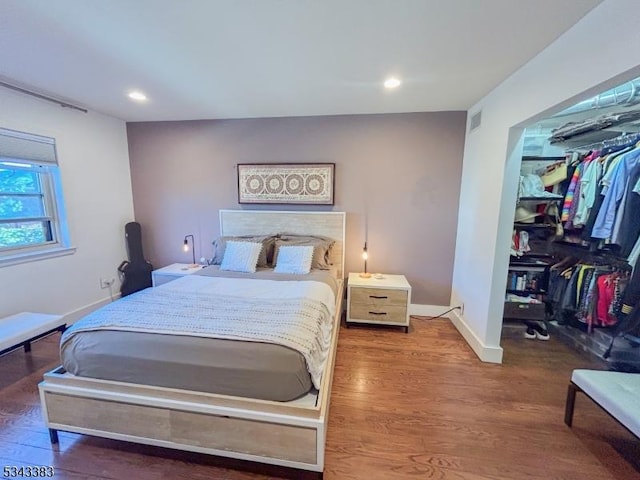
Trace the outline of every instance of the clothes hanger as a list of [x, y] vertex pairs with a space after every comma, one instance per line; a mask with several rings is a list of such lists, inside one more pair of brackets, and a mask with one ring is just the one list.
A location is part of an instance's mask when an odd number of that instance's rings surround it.
[[577, 261], [577, 259], [569, 256], [564, 258], [557, 263], [551, 266], [550, 269], [553, 270], [564, 269], [568, 267], [571, 267], [575, 265]]

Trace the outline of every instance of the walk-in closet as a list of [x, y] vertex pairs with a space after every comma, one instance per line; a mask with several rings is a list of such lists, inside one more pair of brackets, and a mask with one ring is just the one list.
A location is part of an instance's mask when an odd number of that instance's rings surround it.
[[523, 141], [518, 198], [515, 212], [504, 308], [503, 335], [516, 335], [533, 342], [560, 341], [594, 360], [605, 362], [614, 370], [640, 371], [640, 315], [638, 311], [640, 296], [640, 273], [636, 267], [640, 250], [640, 77], [575, 105], [526, 129]]

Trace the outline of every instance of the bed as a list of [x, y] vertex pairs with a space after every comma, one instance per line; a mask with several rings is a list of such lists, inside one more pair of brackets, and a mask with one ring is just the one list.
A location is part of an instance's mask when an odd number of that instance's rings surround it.
[[[251, 344], [206, 338], [184, 338], [179, 335], [153, 335], [162, 342], [149, 349], [134, 348], [144, 330], [124, 332], [98, 331], [82, 340], [80, 334], [63, 345], [63, 358], [65, 349], [76, 352], [76, 367], [65, 359], [67, 370], [62, 366], [46, 374], [39, 387], [45, 420], [53, 442], [57, 442], [57, 431], [67, 431], [253, 461], [318, 472], [323, 472], [326, 429], [343, 294], [345, 216], [344, 212], [289, 212], [222, 210], [220, 214], [220, 233], [226, 236], [254, 235], [279, 232], [309, 235], [321, 235], [335, 240], [330, 259], [334, 293], [328, 321], [327, 346], [319, 363], [309, 363], [309, 357], [289, 348], [258, 341]], [[262, 285], [277, 284], [278, 290], [285, 292], [283, 285], [291, 283], [294, 289], [302, 287], [287, 279], [270, 279], [271, 272], [258, 272], [258, 279], [221, 278], [215, 266], [151, 290], [140, 297], [141, 301], [162, 303], [163, 295], [183, 298], [182, 307], [160, 307], [180, 318], [175, 327], [179, 333], [183, 321], [188, 322], [185, 305], [196, 305], [209, 292], [230, 289], [235, 296], [242, 288], [238, 282], [258, 282]], [[131, 366], [131, 376], [123, 378], [104, 371], [82, 371], [83, 365], [102, 368], [106, 364], [113, 365], [117, 360]], [[318, 288], [327, 273], [317, 272], [318, 277], [297, 283]], [[251, 317], [245, 311], [239, 317], [258, 325], [261, 314]], [[199, 380], [208, 377], [221, 379], [214, 387]], [[225, 359], [210, 370], [207, 358]], [[118, 357], [118, 347], [122, 353], [137, 352], [133, 357]], [[228, 348], [231, 343], [244, 344], [240, 351]], [[154, 376], [145, 376], [143, 372], [154, 370], [149, 365], [156, 365]], [[129, 311], [135, 311], [136, 305], [121, 303]], [[267, 363], [276, 366], [271, 370], [260, 369]], [[192, 375], [182, 375], [186, 363]], [[309, 367], [305, 377], [301, 364]], [[165, 356], [156, 355], [158, 351], [167, 352]], [[265, 290], [262, 296], [273, 295]]]

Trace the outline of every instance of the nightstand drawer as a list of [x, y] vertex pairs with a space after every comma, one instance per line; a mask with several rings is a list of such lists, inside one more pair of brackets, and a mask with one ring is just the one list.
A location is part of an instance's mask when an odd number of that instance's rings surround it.
[[402, 305], [390, 305], [382, 307], [377, 307], [372, 305], [354, 304], [352, 302], [350, 310], [350, 317], [355, 320], [364, 320], [372, 322], [393, 323], [406, 324], [407, 320], [406, 316], [407, 312], [407, 308], [406, 303]]
[[380, 309], [390, 306], [404, 307], [406, 310], [407, 300], [407, 291], [405, 290], [375, 288], [366, 288], [352, 287], [350, 294], [350, 302], [353, 309], [356, 305], [367, 306], [371, 306]]

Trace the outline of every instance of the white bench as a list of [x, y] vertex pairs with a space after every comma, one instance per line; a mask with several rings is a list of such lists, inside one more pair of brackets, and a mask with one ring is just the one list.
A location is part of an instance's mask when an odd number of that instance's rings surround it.
[[38, 313], [24, 312], [0, 319], [0, 355], [10, 352], [20, 347], [24, 347], [25, 352], [31, 351], [31, 342], [45, 336], [57, 331], [63, 332], [67, 327], [61, 315], [55, 315]]
[[568, 390], [565, 412], [565, 422], [570, 428], [572, 424], [576, 393], [581, 391], [585, 394], [637, 437], [640, 437], [640, 374], [619, 372], [578, 369], [573, 371]]

